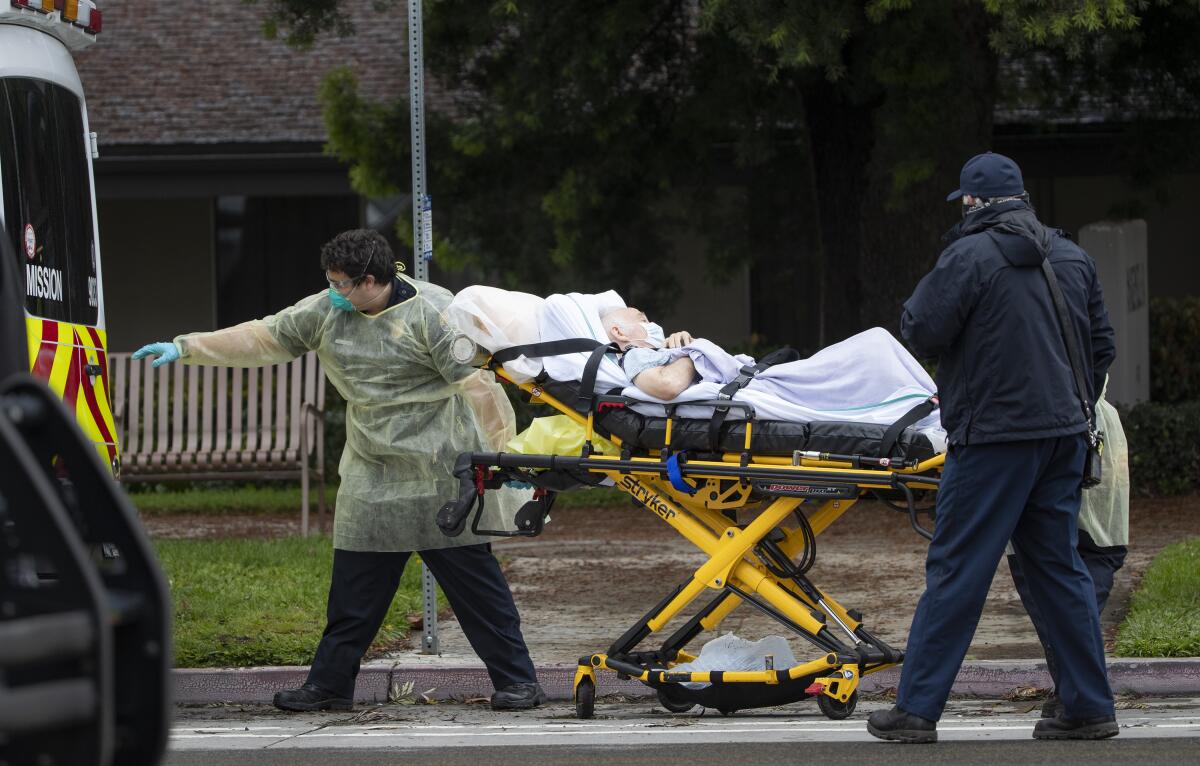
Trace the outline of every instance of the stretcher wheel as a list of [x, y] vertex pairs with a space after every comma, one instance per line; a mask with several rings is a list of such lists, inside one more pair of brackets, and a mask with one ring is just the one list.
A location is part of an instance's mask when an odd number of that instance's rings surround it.
[[660, 705], [671, 713], [682, 713], [690, 711], [697, 704], [693, 702], [684, 700], [677, 700], [671, 697], [666, 688], [660, 687], [657, 691], [657, 697]]
[[842, 720], [847, 718], [852, 715], [856, 707], [857, 699], [857, 691], [851, 693], [847, 701], [843, 702], [834, 699], [823, 693], [818, 696], [818, 706], [821, 712], [828, 718], [834, 720]]
[[594, 709], [596, 690], [594, 682], [590, 679], [584, 678], [578, 685], [575, 690], [575, 696], [576, 716], [580, 719], [591, 719], [594, 713]]

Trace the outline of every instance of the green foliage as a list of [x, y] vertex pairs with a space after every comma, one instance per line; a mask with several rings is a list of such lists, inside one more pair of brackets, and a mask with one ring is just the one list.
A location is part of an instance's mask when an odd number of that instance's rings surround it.
[[1153, 657], [1192, 657], [1200, 655], [1200, 537], [1169, 546], [1156, 556], [1133, 596], [1129, 615], [1119, 628], [1115, 645], [1115, 654], [1122, 656]]
[[[1029, 20], [1022, 35], [1011, 33], [1016, 13], [1002, 11], [1006, 33], [996, 44], [1019, 58], [1018, 76], [1001, 82], [1001, 101], [1051, 115], [1074, 116], [1094, 122], [1099, 116], [1111, 122], [1116, 134], [1112, 145], [1137, 186], [1153, 188], [1162, 204], [1169, 198], [1165, 179], [1200, 160], [1200, 59], [1195, 54], [1195, 44], [1200, 35], [1200, 1], [1172, 2], [1165, 0], [1134, 0], [1118, 3], [1046, 3], [1048, 11]], [[1044, 34], [1053, 38], [1052, 45], [1029, 49]], [[1084, 33], [1097, 22], [1108, 26], [1103, 34]], [[1132, 201], [1117, 201], [1114, 208], [1130, 207]], [[1075, 19], [1079, 22], [1056, 37], [1066, 24]]]
[[[310, 663], [323, 629], [332, 560], [332, 546], [329, 538], [313, 537], [270, 540], [197, 540], [156, 542], [156, 548], [170, 586], [174, 611], [175, 664], [179, 667], [302, 665]], [[406, 614], [421, 609], [419, 566], [410, 563], [373, 647], [373, 651], [393, 645], [407, 635]]]
[[997, 27], [992, 37], [994, 45], [1001, 50], [1027, 49], [1033, 47], [1057, 47], [1073, 57], [1079, 56], [1090, 36], [1105, 30], [1129, 31], [1138, 27], [1139, 13], [1151, 4], [1140, 0], [1123, 1], [1101, 0], [1037, 0], [1033, 2], [1012, 2], [1008, 0], [983, 0], [984, 5], [997, 19]]
[[[485, 282], [532, 292], [617, 288], [632, 304], [657, 312], [677, 299], [677, 264], [706, 269], [717, 279], [756, 261], [779, 273], [815, 274], [805, 291], [818, 307], [810, 309], [786, 289], [756, 296], [760, 314], [803, 331], [822, 325], [821, 338], [779, 338], [806, 347], [836, 338], [889, 317], [923, 270], [950, 213], [940, 201], [965, 157], [989, 145], [996, 90], [996, 50], [1065, 52], [1047, 61], [1087, 61], [1090, 53], [1136, 50], [1143, 16], [1175, 14], [1174, 25], [1152, 25], [1181, 37], [1199, 28], [1195, 2], [1166, 4], [1144, 0], [810, 0], [782, 3], [765, 0], [615, 0], [605, 3], [558, 0], [503, 1], [438, 0], [425, 3], [424, 27], [431, 88], [450, 95], [451, 107], [427, 113], [430, 190], [440, 199], [435, 235], [438, 262], [454, 269], [468, 267]], [[409, 186], [408, 110], [403, 98], [383, 105], [362, 99], [351, 72], [333, 74], [320, 94], [330, 133], [329, 150], [350, 165], [354, 187], [366, 195], [392, 194]], [[267, 0], [288, 39], [300, 45], [327, 31], [344, 32], [339, 0]], [[1185, 74], [1181, 91], [1192, 94], [1190, 44], [1178, 44], [1173, 59], [1145, 57], [1146, 64], [1172, 64]], [[1032, 83], [1058, 83], [1053, 92], [1078, 93], [1073, 81], [1039, 75]], [[678, 250], [679, 231], [702, 234], [697, 250]], [[408, 223], [402, 221], [396, 234], [409, 242]]]
[[1200, 401], [1200, 356], [1195, 351], [1200, 348], [1200, 297], [1181, 298], [1152, 298], [1150, 302], [1150, 395], [1153, 402], [1172, 403], [1186, 401]]
[[1183, 494], [1200, 488], [1200, 402], [1195, 401], [1176, 404], [1142, 403], [1120, 414], [1129, 445], [1130, 481], [1134, 491], [1146, 493]]

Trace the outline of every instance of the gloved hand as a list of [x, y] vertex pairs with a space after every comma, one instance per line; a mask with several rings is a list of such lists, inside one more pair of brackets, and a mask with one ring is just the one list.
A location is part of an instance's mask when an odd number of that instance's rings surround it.
[[131, 357], [135, 360], [143, 359], [148, 356], [154, 356], [158, 357], [152, 363], [152, 367], [156, 368], [162, 365], [178, 360], [180, 357], [180, 351], [177, 345], [173, 342], [156, 342], [144, 346], [137, 350]]

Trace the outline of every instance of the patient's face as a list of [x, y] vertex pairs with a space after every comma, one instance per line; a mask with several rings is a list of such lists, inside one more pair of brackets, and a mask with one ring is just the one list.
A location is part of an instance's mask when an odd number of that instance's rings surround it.
[[648, 321], [647, 316], [641, 311], [632, 307], [626, 307], [613, 312], [604, 317], [606, 332], [610, 341], [616, 343], [623, 349], [633, 345], [645, 346], [647, 337], [646, 330], [640, 324]]

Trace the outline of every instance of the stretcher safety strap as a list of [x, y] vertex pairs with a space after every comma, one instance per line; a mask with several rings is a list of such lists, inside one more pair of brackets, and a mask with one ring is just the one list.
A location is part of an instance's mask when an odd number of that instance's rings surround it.
[[670, 456], [666, 461], [668, 479], [674, 488], [690, 495], [695, 495], [699, 488], [687, 482], [683, 477], [679, 459], [686, 452], [678, 452]]
[[910, 426], [921, 420], [933, 412], [940, 405], [936, 394], [918, 404], [903, 415], [886, 430], [881, 440], [878, 457], [883, 458], [889, 458], [903, 431]]
[[492, 355], [492, 360], [501, 364], [514, 360], [522, 356], [534, 358], [563, 355], [571, 353], [590, 352], [600, 346], [606, 345], [593, 339], [587, 338], [574, 338], [514, 346], [495, 351]]
[[[783, 347], [767, 354], [753, 366], [743, 366], [734, 380], [722, 387], [718, 393], [718, 399], [731, 399], [737, 392], [743, 388], [760, 372], [774, 365], [798, 360], [800, 356], [799, 352], [789, 347]], [[720, 432], [729, 411], [728, 407], [717, 406], [714, 411], [709, 424], [709, 445], [711, 450], [715, 451], [719, 450]]]
[[605, 344], [590, 338], [573, 338], [514, 346], [499, 350], [492, 354], [492, 361], [501, 364], [514, 360], [522, 356], [533, 358], [563, 355], [573, 353], [590, 352], [590, 356], [585, 366], [580, 385], [579, 398], [591, 409], [595, 394], [595, 382], [599, 366], [608, 351], [619, 352], [619, 348], [615, 343]]

